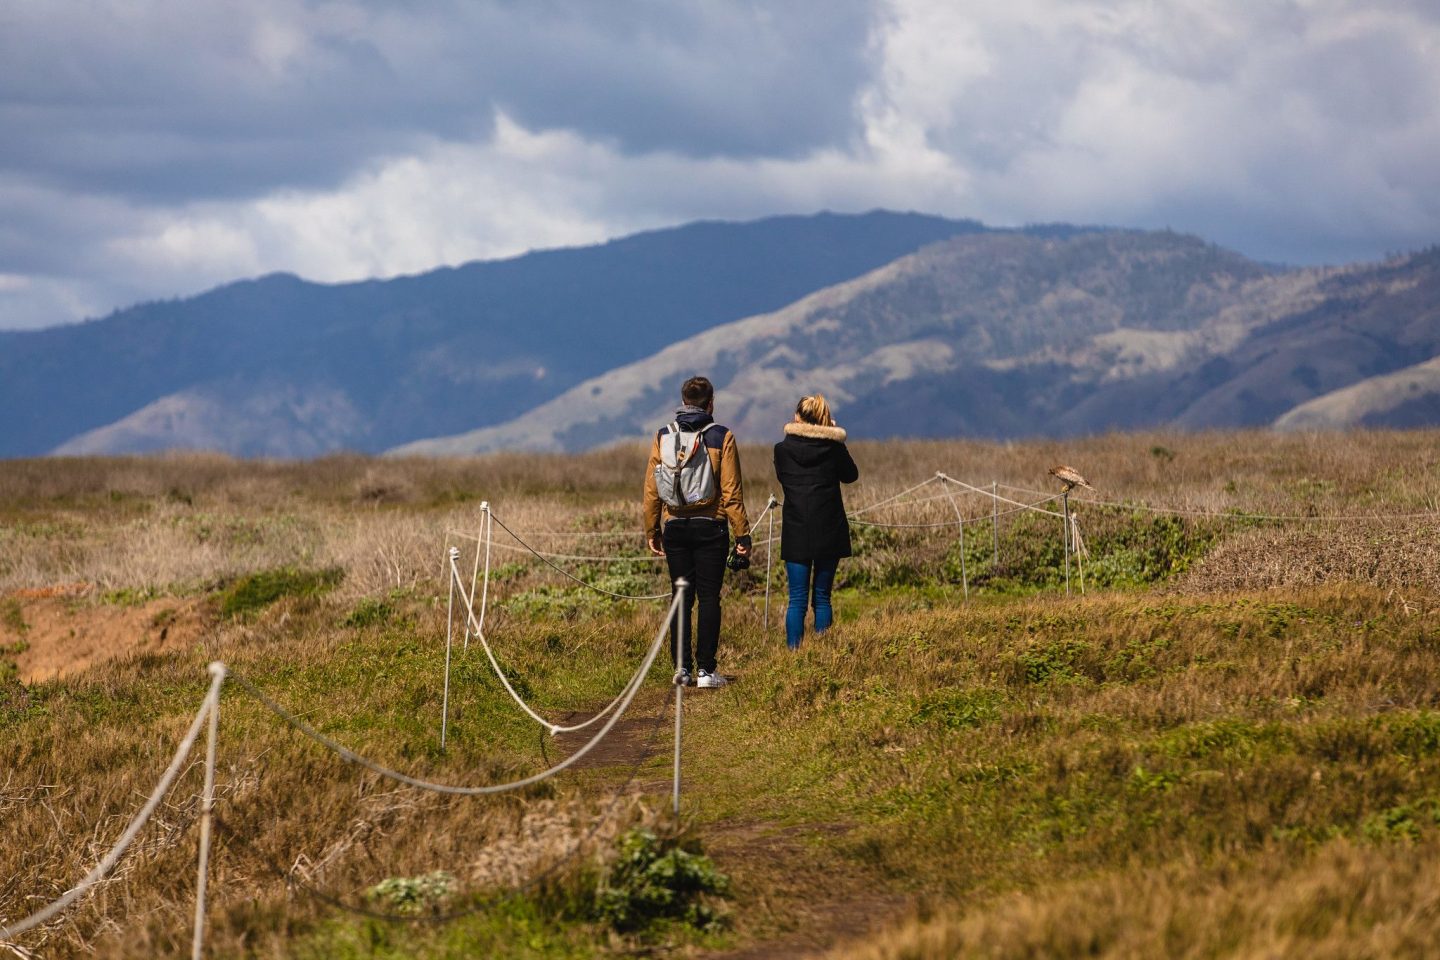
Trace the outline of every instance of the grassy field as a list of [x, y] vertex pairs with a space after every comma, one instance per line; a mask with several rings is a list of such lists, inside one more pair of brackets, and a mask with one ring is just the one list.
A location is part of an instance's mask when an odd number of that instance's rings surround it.
[[[792, 654], [784, 649], [777, 592], [764, 628], [765, 556], [728, 583], [721, 668], [740, 679], [726, 690], [686, 695], [683, 822], [668, 818], [672, 688], [657, 665], [613, 742], [594, 762], [518, 793], [469, 799], [421, 792], [346, 763], [288, 727], [236, 684], [227, 686], [221, 710], [218, 817], [207, 954], [228, 957], [696, 956], [886, 958], [988, 957], [1425, 957], [1440, 936], [1440, 668], [1440, 514], [1437, 434], [1411, 433], [1123, 435], [1065, 443], [855, 443], [862, 479], [846, 496], [855, 511], [932, 479], [855, 527], [857, 556], [842, 563], [836, 628]], [[616, 593], [661, 592], [662, 573], [643, 556], [637, 498], [645, 451], [625, 448], [569, 458], [511, 455], [445, 462], [335, 458], [293, 465], [198, 457], [0, 462], [0, 926], [54, 899], [93, 867], [144, 800], [199, 705], [215, 658], [339, 742], [406, 773], [452, 783], [491, 783], [539, 771], [579, 742], [547, 740], [507, 697], [476, 645], [455, 657], [447, 750], [439, 745], [447, 593], [441, 560], [452, 543], [472, 565], [482, 503], [539, 549], [565, 555], [564, 569]], [[539, 564], [502, 531], [493, 552], [488, 634], [518, 689], [551, 718], [583, 717], [616, 694], [656, 633], [660, 604], [603, 599]], [[112, 878], [56, 921], [16, 941], [44, 957], [187, 955], [193, 906], [200, 767], [192, 765]], [[1032, 512], [993, 513], [991, 498], [932, 480], [937, 471], [1028, 504], [1058, 492], [1045, 469], [1064, 461], [1096, 484], [1071, 500], [1089, 556], [1073, 565], [1068, 596], [1059, 519]], [[764, 447], [742, 450], [752, 517], [776, 488]]]

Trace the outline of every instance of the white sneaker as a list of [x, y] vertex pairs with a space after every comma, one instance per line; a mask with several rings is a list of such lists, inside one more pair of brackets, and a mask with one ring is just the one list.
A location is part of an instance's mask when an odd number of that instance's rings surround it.
[[673, 680], [674, 685], [681, 686], [690, 686], [694, 684], [692, 677], [688, 670], [682, 668], [675, 672]]
[[702, 669], [699, 672], [696, 686], [700, 688], [717, 688], [725, 685], [729, 682], [721, 675], [711, 673]]

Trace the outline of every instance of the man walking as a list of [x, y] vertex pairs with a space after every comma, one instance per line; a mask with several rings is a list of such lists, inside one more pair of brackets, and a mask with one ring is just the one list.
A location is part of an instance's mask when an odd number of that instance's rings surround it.
[[[727, 528], [734, 533], [736, 554], [744, 558], [750, 550], [749, 524], [743, 501], [742, 478], [737, 446], [733, 433], [713, 420], [714, 388], [705, 377], [691, 377], [681, 386], [681, 405], [673, 422], [659, 430], [652, 445], [644, 486], [644, 531], [650, 551], [666, 558], [671, 582], [683, 577], [689, 584], [687, 600], [680, 610], [681, 663], [675, 664], [686, 684], [698, 665], [697, 687], [722, 687], [727, 681], [717, 673], [717, 654], [721, 620], [720, 595], [729, 543]], [[698, 597], [698, 617], [694, 653], [691, 649], [691, 609]], [[671, 623], [671, 651], [675, 655], [677, 626]]]

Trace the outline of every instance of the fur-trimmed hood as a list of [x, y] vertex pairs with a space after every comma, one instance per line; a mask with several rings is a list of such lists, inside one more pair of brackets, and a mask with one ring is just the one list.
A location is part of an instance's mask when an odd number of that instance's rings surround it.
[[784, 424], [784, 433], [789, 436], [796, 436], [831, 441], [844, 442], [847, 437], [846, 430], [837, 426], [825, 426], [793, 421]]

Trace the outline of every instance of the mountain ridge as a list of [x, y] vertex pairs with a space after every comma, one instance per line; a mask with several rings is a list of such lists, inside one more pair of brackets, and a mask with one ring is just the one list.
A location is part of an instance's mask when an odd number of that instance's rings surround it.
[[[0, 456], [40, 455], [75, 444], [106, 453], [184, 445], [185, 434], [168, 431], [188, 401], [207, 408], [203, 418], [219, 426], [267, 403], [262, 396], [243, 396], [243, 384], [293, 391], [295, 409], [275, 411], [279, 424], [302, 417], [307, 397], [317, 392], [338, 396], [358, 417], [325, 429], [325, 448], [377, 451], [434, 431], [451, 431], [515, 417], [580, 380], [649, 352], [646, 346], [761, 310], [775, 309], [818, 288], [855, 276], [942, 237], [987, 229], [976, 222], [874, 210], [870, 213], [775, 217], [740, 223], [709, 221], [624, 237], [589, 247], [534, 252], [505, 260], [475, 262], [406, 277], [322, 286], [282, 273], [231, 283], [190, 298], [140, 304], [95, 321], [42, 330], [0, 333], [0, 406], [14, 414], [0, 437]], [[251, 441], [231, 443], [220, 429], [198, 437], [203, 444], [247, 455], [310, 455], [310, 443], [288, 444], [287, 433], [244, 432]]]
[[[845, 425], [860, 436], [1059, 436], [1162, 425], [1218, 426], [1267, 424], [1320, 391], [1440, 352], [1440, 315], [1433, 309], [1407, 333], [1402, 321], [1379, 316], [1422, 286], [1418, 302], [1440, 303], [1440, 283], [1426, 253], [1393, 264], [1287, 270], [1261, 265], [1193, 237], [1170, 233], [1109, 230], [1043, 237], [1001, 231], [951, 238], [775, 312], [725, 324], [582, 384], [511, 422], [398, 447], [395, 455], [457, 455], [499, 449], [567, 450], [648, 433], [668, 416], [676, 386], [688, 372], [708, 372], [717, 385], [723, 420], [745, 436], [774, 434], [801, 394], [821, 390], [839, 407]], [[1375, 328], [1369, 353], [1351, 344], [1355, 322]], [[1328, 356], [1330, 366], [1316, 369], [1286, 357]], [[692, 371], [689, 357], [714, 354], [710, 367]]]
[[966, 220], [874, 211], [729, 223], [711, 220], [575, 248], [447, 267], [406, 277], [322, 286], [284, 272], [238, 281], [194, 297], [139, 305], [87, 324], [0, 335], [0, 402], [12, 415], [0, 438], [0, 456], [110, 454], [208, 448], [242, 456], [305, 457], [340, 451], [459, 455], [498, 449], [576, 450], [647, 434], [670, 416], [679, 380], [703, 372], [718, 384], [725, 419], [745, 436], [772, 434], [802, 392], [825, 391], [854, 435], [1013, 438], [1161, 427], [1416, 425], [1440, 420], [1440, 389], [1426, 364], [1440, 353], [1440, 247], [1377, 263], [1306, 269], [1263, 264], [1184, 233], [1051, 224], [1003, 230]]

